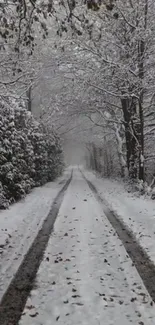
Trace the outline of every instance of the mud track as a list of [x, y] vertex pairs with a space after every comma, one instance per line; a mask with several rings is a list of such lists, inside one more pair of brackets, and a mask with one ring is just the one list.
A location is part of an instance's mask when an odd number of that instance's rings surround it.
[[58, 194], [53, 203], [49, 213], [47, 217], [43, 223], [42, 227], [38, 233], [31, 246], [24, 258], [19, 268], [7, 290], [2, 299], [0, 306], [0, 325], [17, 325], [23, 311], [27, 298], [32, 290], [37, 271], [43, 258], [44, 252], [48, 242], [50, 236], [53, 229], [54, 223], [58, 214], [64, 195], [70, 183], [72, 178], [72, 173], [70, 177], [67, 181]]

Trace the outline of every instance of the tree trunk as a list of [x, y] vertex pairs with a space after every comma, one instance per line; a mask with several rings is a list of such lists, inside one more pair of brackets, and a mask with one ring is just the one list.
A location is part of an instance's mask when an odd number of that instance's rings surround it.
[[126, 155], [127, 165], [128, 171], [130, 166], [131, 149], [131, 135], [129, 126], [130, 122], [130, 118], [129, 105], [129, 100], [127, 98], [123, 98], [121, 101], [122, 104], [123, 116], [124, 114], [125, 129], [126, 148]]
[[27, 99], [27, 107], [28, 111], [32, 112], [32, 98], [31, 97], [32, 87], [30, 86], [26, 93]]
[[121, 171], [121, 177], [123, 178], [128, 175], [128, 171], [126, 161], [124, 157], [123, 150], [123, 145], [124, 141], [123, 137], [124, 137], [123, 133], [124, 133], [122, 129], [122, 125], [120, 124], [118, 125], [116, 124], [114, 125], [115, 129], [116, 139], [117, 145], [117, 149], [118, 155]]
[[143, 111], [143, 107], [140, 101], [139, 105], [139, 109], [140, 125], [140, 144], [139, 161], [139, 179], [144, 180], [145, 180], [144, 162], [144, 126]]
[[[141, 93], [139, 101], [139, 119], [140, 123], [139, 128], [139, 179], [145, 180], [144, 179], [145, 175], [144, 170], [144, 125], [143, 106], [143, 86], [142, 82], [144, 78], [144, 58], [145, 48], [145, 44], [143, 40], [140, 40], [139, 43], [138, 50], [139, 68], [139, 77], [141, 81]], [[147, 8], [145, 14], [146, 15], [147, 15]], [[147, 5], [147, 0], [146, 1], [146, 7]], [[146, 19], [148, 17], [145, 17], [145, 18]]]
[[138, 172], [139, 152], [139, 126], [137, 113], [136, 108], [136, 99], [132, 98], [131, 99], [127, 98], [124, 98], [121, 100], [122, 104], [122, 108], [124, 117], [125, 127], [126, 148], [127, 154], [127, 165], [129, 173], [129, 177], [135, 180], [138, 176]]

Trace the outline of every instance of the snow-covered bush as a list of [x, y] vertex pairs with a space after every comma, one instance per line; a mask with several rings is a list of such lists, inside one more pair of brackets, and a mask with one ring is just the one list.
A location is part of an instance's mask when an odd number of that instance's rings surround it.
[[16, 101], [10, 101], [9, 98], [7, 103], [1, 101], [0, 106], [0, 208], [7, 208], [9, 204], [25, 196], [35, 186], [41, 185], [48, 181], [51, 181], [62, 172], [63, 166], [63, 156], [60, 141], [54, 130], [47, 131], [45, 127], [37, 122], [33, 117], [31, 113], [26, 110], [23, 103], [19, 103]]
[[154, 200], [155, 198], [155, 176], [154, 174], [152, 180], [150, 184], [148, 184], [148, 182], [141, 180], [137, 180], [131, 183], [130, 183], [132, 190], [136, 191], [138, 196], [143, 195], [146, 197], [148, 197]]

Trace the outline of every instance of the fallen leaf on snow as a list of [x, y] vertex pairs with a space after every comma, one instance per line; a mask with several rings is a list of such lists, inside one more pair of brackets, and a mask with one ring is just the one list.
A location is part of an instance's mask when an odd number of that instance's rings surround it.
[[63, 301], [65, 303], [63, 304], [68, 304], [69, 302], [68, 298], [67, 300]]
[[77, 303], [73, 303], [74, 305], [83, 306], [84, 304], [80, 302], [75, 302]]
[[38, 312], [37, 312], [33, 314], [30, 314], [30, 317], [36, 317], [38, 314]]

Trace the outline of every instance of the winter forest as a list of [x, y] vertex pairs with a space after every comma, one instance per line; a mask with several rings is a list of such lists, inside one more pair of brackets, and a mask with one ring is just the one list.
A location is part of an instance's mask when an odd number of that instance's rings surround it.
[[0, 0], [0, 209], [6, 208], [12, 203], [24, 197], [32, 188], [53, 180], [61, 174], [66, 164], [70, 163], [70, 158], [77, 159], [77, 164], [84, 163], [86, 167], [99, 173], [103, 176], [112, 178], [119, 177], [134, 184], [140, 192], [154, 198], [155, 166], [155, 23], [155, 4], [154, 0], [50, 0]]

